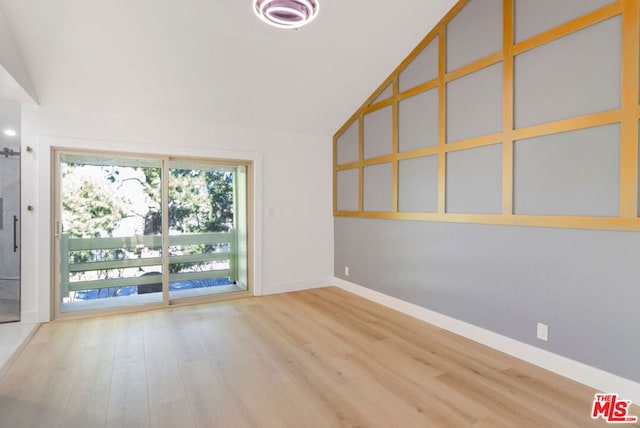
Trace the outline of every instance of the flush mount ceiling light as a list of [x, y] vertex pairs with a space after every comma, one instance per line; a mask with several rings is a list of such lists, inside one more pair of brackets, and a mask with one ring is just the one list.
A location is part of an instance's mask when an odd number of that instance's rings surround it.
[[319, 8], [318, 0], [253, 0], [254, 11], [259, 18], [268, 24], [278, 28], [293, 29], [298, 28], [312, 21], [317, 15]]
[[8, 128], [3, 131], [3, 132], [6, 136], [13, 137], [17, 135], [17, 132], [15, 130]]

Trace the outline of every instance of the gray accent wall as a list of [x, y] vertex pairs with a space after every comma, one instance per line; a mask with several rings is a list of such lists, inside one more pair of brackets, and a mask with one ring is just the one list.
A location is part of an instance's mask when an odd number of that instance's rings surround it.
[[498, 144], [447, 153], [446, 184], [446, 212], [451, 213], [490, 214], [499, 214], [502, 209], [502, 145]]
[[[555, 353], [590, 365], [635, 381], [640, 381], [640, 347], [637, 342], [640, 265], [640, 233], [430, 222], [335, 218], [335, 276]], [[549, 342], [544, 342], [536, 339], [536, 322], [549, 324]], [[350, 267], [350, 277], [343, 276], [345, 266]]]
[[358, 211], [359, 199], [358, 193], [359, 189], [359, 169], [348, 169], [348, 170], [337, 171], [337, 210], [342, 211]]
[[447, 70], [452, 71], [501, 50], [503, 42], [502, 30], [503, 30], [502, 0], [470, 0], [447, 26]]
[[612, 0], [515, 0], [514, 4], [515, 38], [515, 42], [520, 42], [538, 34], [551, 29], [556, 26], [581, 16], [613, 2]]
[[390, 154], [392, 150], [393, 137], [392, 136], [392, 122], [393, 118], [391, 105], [377, 110], [364, 116], [364, 136], [363, 141], [364, 151], [364, 158], [367, 159]]
[[542, 215], [619, 216], [620, 184], [620, 124], [589, 128], [528, 139], [514, 142], [514, 214]]
[[416, 57], [400, 74], [399, 79], [399, 91], [403, 92], [438, 77], [438, 60], [439, 38], [437, 35]]
[[337, 142], [337, 164], [340, 165], [357, 161], [359, 157], [359, 121], [356, 119], [338, 139]]
[[393, 95], [393, 91], [392, 84], [389, 84], [380, 94], [376, 99], [369, 104], [372, 105], [385, 100], [389, 98]]
[[621, 69], [621, 17], [617, 16], [609, 19], [516, 56], [514, 66], [514, 114], [517, 128], [613, 109], [620, 107]]
[[498, 63], [447, 83], [447, 110], [446, 114], [447, 124], [447, 142], [454, 142], [460, 140], [477, 137], [502, 131], [503, 127], [502, 119], [503, 103], [502, 83], [503, 75], [503, 63]]
[[[604, 223], [608, 216], [620, 224], [621, 186], [629, 180], [620, 148], [622, 139], [629, 135], [628, 105], [621, 106], [623, 52], [620, 44], [624, 33], [620, 14], [520, 52], [514, 58], [514, 74], [492, 56], [503, 47], [503, 0], [470, 0], [446, 26], [446, 70], [452, 72], [484, 58], [489, 66], [441, 76], [447, 82], [431, 90], [398, 98], [398, 163], [363, 164], [363, 217], [384, 217], [369, 212], [390, 212], [391, 220], [335, 217], [335, 276], [640, 383], [640, 346], [636, 338], [640, 322], [640, 232], [454, 223], [446, 220], [522, 222], [560, 224], [556, 216], [573, 216], [566, 224], [585, 227], [593, 217]], [[525, 40], [612, 3], [612, 0], [515, 0], [515, 40]], [[364, 116], [364, 159], [393, 153], [393, 107], [386, 107]], [[398, 76], [402, 91], [435, 77], [437, 45], [436, 39]], [[358, 209], [358, 177], [356, 172], [338, 172], [338, 206]], [[353, 135], [347, 134], [337, 156], [340, 161], [354, 157]], [[549, 342], [536, 339], [536, 323], [549, 325]], [[513, 82], [513, 113], [503, 95]], [[442, 148], [408, 152], [437, 145], [444, 133]], [[439, 117], [440, 96], [444, 96], [444, 117]], [[396, 190], [398, 215], [393, 212]], [[408, 217], [425, 219], [421, 221], [399, 220]], [[350, 277], [342, 275], [348, 265]]]
[[398, 121], [398, 127], [399, 151], [403, 152], [424, 147], [433, 146], [438, 144], [438, 125], [439, 121], [438, 108], [438, 87], [403, 100], [399, 102]]
[[436, 212], [438, 199], [438, 160], [437, 156], [427, 156], [423, 157], [415, 158], [400, 161], [398, 175], [398, 210], [401, 212]]
[[365, 167], [363, 174], [363, 209], [366, 211], [372, 211], [389, 212], [392, 208], [392, 167], [391, 163], [384, 163]]

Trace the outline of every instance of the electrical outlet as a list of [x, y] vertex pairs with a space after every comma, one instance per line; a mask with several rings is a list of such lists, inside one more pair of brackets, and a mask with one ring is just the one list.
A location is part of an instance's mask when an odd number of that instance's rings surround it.
[[345, 276], [349, 276], [349, 267], [347, 266], [345, 266], [344, 271]]
[[544, 341], [548, 341], [548, 325], [541, 323], [537, 323], [537, 338]]

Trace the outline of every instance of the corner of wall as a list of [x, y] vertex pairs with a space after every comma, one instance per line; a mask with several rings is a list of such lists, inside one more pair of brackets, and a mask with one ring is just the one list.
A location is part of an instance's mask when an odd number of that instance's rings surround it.
[[334, 279], [329, 277], [325, 278], [321, 278], [298, 281], [285, 282], [279, 283], [266, 284], [263, 286], [262, 295], [267, 295], [285, 293], [305, 290], [330, 286], [334, 283]]

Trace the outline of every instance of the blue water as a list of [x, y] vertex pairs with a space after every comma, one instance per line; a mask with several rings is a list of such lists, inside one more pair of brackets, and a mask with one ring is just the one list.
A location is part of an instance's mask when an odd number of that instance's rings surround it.
[[[92, 300], [102, 298], [117, 297], [134, 295], [138, 294], [138, 286], [127, 286], [123, 287], [109, 288], [89, 290], [77, 291], [75, 295], [75, 300]], [[171, 282], [169, 285], [169, 290], [171, 291], [220, 286], [229, 285], [233, 284], [227, 276], [222, 278], [216, 278], [200, 280], [182, 281]]]

